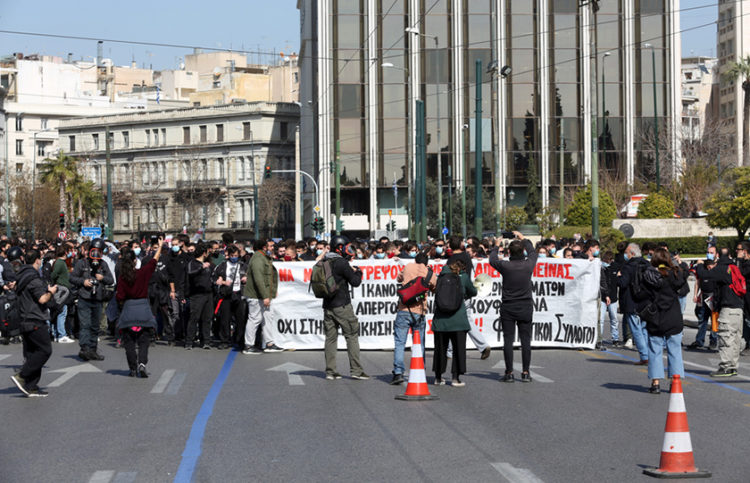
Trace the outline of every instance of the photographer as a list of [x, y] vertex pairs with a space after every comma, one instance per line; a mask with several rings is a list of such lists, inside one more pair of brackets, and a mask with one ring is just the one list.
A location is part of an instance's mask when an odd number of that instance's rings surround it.
[[101, 262], [105, 245], [100, 238], [92, 240], [87, 256], [76, 263], [73, 271], [70, 276], [70, 281], [73, 287], [78, 290], [77, 310], [80, 324], [79, 339], [80, 350], [79, 356], [83, 361], [94, 360], [104, 360], [104, 356], [97, 352], [100, 319], [102, 314], [102, 303], [104, 299], [105, 286], [114, 284], [114, 278], [106, 263]]

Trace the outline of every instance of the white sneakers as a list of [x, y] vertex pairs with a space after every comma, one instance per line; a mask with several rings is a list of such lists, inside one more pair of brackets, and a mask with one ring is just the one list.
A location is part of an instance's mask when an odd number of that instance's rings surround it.
[[632, 339], [628, 338], [624, 345], [627, 349], [632, 349], [633, 347], [633, 343]]
[[60, 338], [56, 341], [59, 343], [63, 343], [63, 344], [67, 343], [71, 343], [75, 342], [75, 340], [67, 336], [65, 336]]

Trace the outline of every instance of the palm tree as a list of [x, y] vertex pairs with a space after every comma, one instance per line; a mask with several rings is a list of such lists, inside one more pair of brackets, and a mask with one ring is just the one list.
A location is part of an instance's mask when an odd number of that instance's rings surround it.
[[45, 159], [40, 167], [40, 178], [41, 182], [57, 189], [59, 193], [60, 212], [66, 212], [66, 187], [70, 180], [76, 175], [77, 167], [77, 163], [75, 158], [65, 155], [61, 150], [55, 159]]
[[71, 209], [76, 211], [78, 218], [84, 219], [99, 213], [104, 205], [104, 196], [100, 189], [98, 189], [93, 181], [88, 181], [80, 174], [76, 173], [68, 183], [67, 192], [70, 197], [71, 203]]
[[750, 165], [750, 71], [750, 56], [747, 56], [739, 61], [731, 63], [729, 69], [725, 75], [725, 79], [732, 82], [742, 78], [742, 87], [744, 92], [743, 105], [743, 165], [746, 166]]

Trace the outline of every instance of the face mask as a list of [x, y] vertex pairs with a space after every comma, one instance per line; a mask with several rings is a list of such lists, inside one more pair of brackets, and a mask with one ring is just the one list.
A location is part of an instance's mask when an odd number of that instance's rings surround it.
[[69, 252], [68, 254], [67, 252], [67, 257], [70, 258], [74, 257], [75, 255], [75, 253], [73, 252]]
[[624, 260], [626, 261], [630, 259], [628, 258], [630, 258], [628, 254], [626, 254], [628, 253], [624, 254]]
[[714, 260], [715, 256], [715, 254], [713, 253], [707, 253], [707, 259], [710, 260]]
[[598, 257], [600, 253], [600, 251], [601, 250], [597, 249], [593, 252], [593, 256], [596, 257]]
[[444, 250], [444, 247], [440, 246], [436, 247], [436, 254], [440, 255], [443, 254]]
[[408, 253], [411, 258], [415, 258], [417, 254], [418, 253], [414, 251], [412, 251]]
[[273, 256], [273, 250], [267, 250], [266, 253], [268, 257], [272, 258]]
[[217, 258], [219, 257], [219, 253], [217, 252], [213, 252], [211, 255], [212, 258]]
[[172, 245], [171, 249], [172, 251], [172, 252], [176, 253], [180, 251], [180, 249], [179, 245]]
[[610, 265], [610, 263], [604, 262], [602, 262], [602, 266], [605, 268], [608, 268]]
[[651, 256], [650, 254], [646, 256], [646, 259], [650, 261], [651, 260]]
[[528, 255], [528, 254], [526, 250], [524, 250], [524, 257], [527, 257]]
[[358, 253], [357, 256], [358, 259], [362, 259], [365, 257], [360, 253]]
[[232, 263], [237, 263], [239, 259], [239, 257], [235, 256], [231, 257], [230, 256], [229, 261]]
[[315, 251], [316, 255], [319, 256], [323, 254], [323, 250], [321, 249], [319, 249]]
[[557, 248], [553, 247], [549, 249], [549, 253], [552, 255], [554, 255], [556, 253], [556, 249]]
[[375, 256], [378, 259], [384, 259], [385, 257], [385, 253], [376, 253]]
[[91, 266], [94, 267], [98, 267], [99, 265], [99, 260], [92, 260], [91, 262]]
[[541, 253], [539, 255], [538, 253], [538, 258], [547, 258], [547, 254]]
[[139, 256], [141, 252], [141, 248], [139, 247], [135, 248], [134, 247], [133, 251], [136, 256]]

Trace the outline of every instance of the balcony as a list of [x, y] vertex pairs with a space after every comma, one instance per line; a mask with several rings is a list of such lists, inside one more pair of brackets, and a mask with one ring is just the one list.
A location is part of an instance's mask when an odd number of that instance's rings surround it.
[[176, 189], [194, 189], [209, 188], [222, 187], [226, 185], [226, 178], [206, 179], [202, 179], [181, 180], [176, 181]]
[[[133, 190], [133, 183], [131, 182], [126, 182], [122, 183], [112, 183], [111, 188], [112, 192], [128, 192]], [[102, 187], [105, 192], [106, 192], [106, 185], [105, 183]]]
[[231, 228], [234, 229], [238, 230], [245, 229], [253, 229], [254, 227], [254, 222], [252, 221], [235, 221], [231, 222]]

